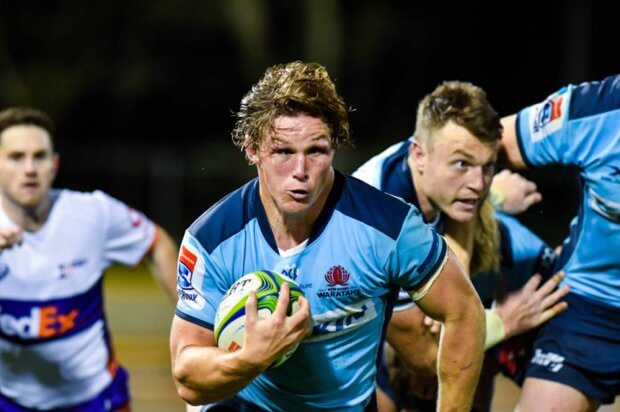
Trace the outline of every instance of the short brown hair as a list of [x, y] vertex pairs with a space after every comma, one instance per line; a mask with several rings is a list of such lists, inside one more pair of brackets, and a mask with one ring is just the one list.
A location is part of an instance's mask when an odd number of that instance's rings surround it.
[[41, 110], [29, 107], [11, 107], [0, 112], [0, 135], [7, 129], [14, 126], [27, 125], [32, 125], [37, 126], [47, 131], [51, 140], [54, 130], [54, 125], [49, 115], [42, 111]]
[[493, 142], [501, 139], [502, 129], [499, 116], [487, 100], [485, 92], [480, 88], [468, 82], [454, 81], [445, 81], [432, 92], [423, 98], [418, 107], [417, 114], [415, 135], [416, 139], [424, 143], [428, 142], [430, 133], [441, 128], [451, 120], [458, 125], [463, 127], [482, 142]]
[[243, 150], [249, 147], [257, 148], [263, 140], [265, 133], [273, 127], [273, 120], [280, 115], [289, 115], [306, 114], [310, 116], [317, 117], [324, 121], [330, 129], [332, 146], [335, 150], [339, 147], [352, 144], [349, 133], [348, 109], [342, 98], [338, 93], [325, 67], [317, 63], [307, 63], [298, 61], [286, 64], [276, 65], [268, 68], [263, 76], [242, 99], [240, 109], [236, 114], [237, 120], [231, 137], [236, 146]]

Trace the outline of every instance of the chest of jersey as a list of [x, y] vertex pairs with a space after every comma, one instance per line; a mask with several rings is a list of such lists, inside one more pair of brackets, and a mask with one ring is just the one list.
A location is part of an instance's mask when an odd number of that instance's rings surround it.
[[96, 230], [72, 230], [68, 222], [57, 222], [58, 228], [45, 228], [41, 232], [24, 234], [24, 240], [22, 244], [4, 252], [0, 256], [0, 298], [8, 298], [24, 300], [45, 300], [65, 297], [86, 291], [100, 278], [103, 268], [101, 264], [101, 248], [96, 246], [101, 240]]

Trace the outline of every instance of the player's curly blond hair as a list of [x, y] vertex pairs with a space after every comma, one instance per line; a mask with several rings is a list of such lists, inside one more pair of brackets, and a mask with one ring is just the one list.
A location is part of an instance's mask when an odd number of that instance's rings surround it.
[[242, 99], [240, 109], [236, 114], [237, 120], [232, 133], [233, 143], [242, 150], [251, 147], [258, 149], [268, 131], [272, 130], [274, 119], [281, 115], [290, 115], [305, 114], [322, 119], [330, 129], [332, 147], [336, 149], [343, 146], [353, 145], [349, 134], [348, 109], [342, 98], [338, 93], [325, 67], [317, 63], [295, 62], [273, 66], [268, 68], [263, 76]]

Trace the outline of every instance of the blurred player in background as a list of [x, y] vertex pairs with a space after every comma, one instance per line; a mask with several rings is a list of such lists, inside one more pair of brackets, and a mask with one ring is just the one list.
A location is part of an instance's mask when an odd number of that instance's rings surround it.
[[[564, 308], [565, 304], [554, 305], [567, 289], [553, 292], [560, 278], [556, 276], [536, 291], [541, 279], [536, 273], [549, 275], [555, 255], [542, 241], [513, 218], [503, 214], [496, 214], [487, 195], [494, 171], [501, 128], [499, 117], [489, 104], [483, 91], [469, 82], [444, 82], [421, 101], [418, 109], [415, 138], [395, 144], [360, 167], [354, 175], [389, 193], [400, 197], [420, 208], [426, 221], [445, 235], [467, 272], [473, 274], [472, 281], [487, 309], [487, 349], [503, 340], [536, 327]], [[387, 338], [412, 375], [404, 374], [406, 388], [401, 393], [402, 406], [414, 407], [418, 410], [434, 410], [437, 384], [435, 369], [438, 339], [424, 324], [424, 316], [406, 295], [401, 294], [388, 327]], [[498, 174], [495, 188], [496, 204], [513, 213], [520, 213], [542, 198], [533, 183], [507, 170]], [[488, 409], [492, 392], [488, 387], [489, 382], [481, 382], [474, 407], [476, 411]], [[380, 385], [393, 399], [388, 382], [380, 381]], [[511, 365], [510, 371], [513, 376], [523, 371]], [[491, 377], [498, 371], [494, 368], [482, 374]], [[490, 309], [495, 298], [501, 298], [496, 308]], [[510, 360], [515, 366], [519, 359], [515, 356]], [[506, 296], [507, 292], [521, 290]]]
[[[400, 200], [333, 169], [334, 150], [350, 142], [347, 109], [323, 65], [297, 62], [271, 67], [243, 99], [233, 138], [259, 172], [257, 177], [207, 210], [187, 231], [180, 251], [180, 297], [171, 332], [173, 371], [181, 397], [193, 404], [222, 401], [205, 408], [212, 410], [347, 411], [374, 410], [376, 361], [389, 308], [400, 287], [405, 288], [422, 310], [445, 321], [439, 357], [440, 401], [445, 410], [469, 411], [481, 364], [485, 316], [477, 295], [442, 238], [423, 222], [418, 210]], [[246, 305], [247, 319], [245, 344], [238, 351], [230, 352], [217, 348], [213, 332], [214, 316], [221, 298], [236, 279], [258, 269], [285, 271], [299, 283], [306, 294], [298, 313], [285, 317], [289, 289], [282, 292], [275, 313], [266, 319], [256, 319], [256, 296], [251, 294]], [[267, 371], [269, 364], [300, 342], [299, 347], [286, 363]]]
[[52, 120], [44, 113], [33, 108], [13, 107], [0, 113], [0, 412], [16, 412], [46, 410], [79, 412], [128, 411], [130, 407], [127, 372], [116, 362], [104, 313], [102, 283], [103, 271], [114, 262], [132, 266], [137, 265], [146, 254], [150, 257], [154, 274], [171, 297], [175, 296], [176, 247], [166, 232], [137, 211], [100, 191], [85, 193], [50, 188], [58, 170], [58, 155], [54, 153]]
[[563, 282], [571, 287], [571, 293], [565, 298], [569, 305], [568, 310], [551, 320], [543, 329], [535, 344], [535, 351], [529, 365], [519, 404], [520, 411], [593, 411], [603, 403], [612, 403], [620, 391], [620, 75], [615, 75], [598, 82], [590, 82], [564, 87], [541, 103], [525, 108], [517, 114], [503, 119], [504, 131], [501, 149], [508, 163], [515, 167], [539, 167], [550, 164], [573, 165], [579, 168], [583, 197], [579, 213], [572, 223], [569, 237], [564, 242], [557, 267], [567, 273]]

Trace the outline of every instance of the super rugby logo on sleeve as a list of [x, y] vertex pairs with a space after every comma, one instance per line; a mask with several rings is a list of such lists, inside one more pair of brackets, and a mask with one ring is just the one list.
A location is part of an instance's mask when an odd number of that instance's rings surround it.
[[201, 283], [200, 279], [194, 276], [197, 272], [201, 273], [204, 269], [204, 262], [202, 262], [199, 252], [194, 249], [189, 242], [183, 242], [180, 250], [177, 268], [177, 292], [179, 299], [194, 309], [201, 309], [204, 305], [204, 299], [198, 291]]
[[550, 97], [542, 103], [533, 106], [530, 112], [530, 119], [531, 140], [533, 143], [541, 140], [554, 133], [562, 127], [567, 118], [569, 94], [567, 93], [567, 89], [563, 89]]
[[195, 268], [197, 260], [197, 255], [193, 253], [184, 245], [183, 245], [180, 252], [178, 264], [177, 281], [179, 287], [185, 290], [192, 289], [192, 278]]

